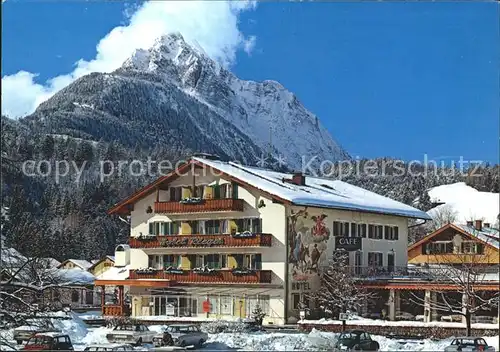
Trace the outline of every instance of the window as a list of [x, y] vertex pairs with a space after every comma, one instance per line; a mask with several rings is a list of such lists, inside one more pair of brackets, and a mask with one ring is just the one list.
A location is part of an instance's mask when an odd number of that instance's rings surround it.
[[203, 198], [203, 194], [205, 186], [201, 185], [199, 186], [195, 186], [194, 191], [193, 197], [202, 198]]
[[73, 290], [71, 294], [71, 298], [72, 302], [77, 303], [75, 302], [79, 302], [79, 292], [77, 290]]
[[[209, 295], [208, 300], [210, 303], [210, 313], [218, 313], [218, 305], [219, 301], [217, 296], [210, 296]], [[202, 302], [201, 299], [200, 302]]]
[[220, 234], [220, 220], [209, 220], [205, 222], [205, 228], [206, 234]]
[[381, 225], [377, 225], [375, 229], [375, 239], [383, 239], [383, 226]]
[[219, 269], [220, 267], [220, 255], [218, 254], [209, 254], [204, 257], [205, 265], [213, 269]]
[[398, 227], [396, 226], [385, 226], [385, 237], [383, 237], [387, 240], [398, 240]]
[[375, 238], [375, 225], [371, 224], [369, 224], [368, 227], [368, 238], [372, 238], [371, 239]]
[[367, 225], [365, 224], [358, 224], [358, 237], [366, 238], [367, 234]]
[[362, 252], [360, 251], [356, 251], [355, 254], [355, 274], [360, 275], [362, 271]]
[[378, 267], [382, 267], [383, 265], [383, 257], [382, 253], [378, 252], [369, 252], [368, 255], [368, 262], [370, 266]]
[[298, 293], [293, 293], [292, 296], [292, 309], [298, 310], [300, 305], [300, 294]]
[[333, 224], [333, 230], [334, 236], [345, 236], [345, 237], [349, 236], [349, 229], [350, 223], [346, 222], [342, 222], [334, 221]]
[[152, 235], [158, 236], [163, 235], [178, 235], [179, 233], [179, 223], [177, 222], [150, 222], [149, 225], [149, 234]]
[[174, 267], [178, 267], [178, 266], [180, 262], [180, 256], [176, 255], [163, 255], [163, 268]]
[[462, 244], [461, 248], [461, 252], [465, 254], [483, 254], [484, 252], [484, 246], [481, 244], [477, 243], [473, 241], [463, 241]]
[[351, 223], [351, 229], [350, 236], [353, 237], [358, 237], [358, 230], [357, 232], [358, 227], [356, 223]]
[[244, 255], [244, 259], [243, 266], [245, 268], [257, 270], [261, 270], [262, 266], [261, 259], [261, 254], [246, 254], [248, 255]]
[[238, 219], [234, 220], [238, 228], [238, 232], [243, 232], [248, 231], [254, 233], [261, 233], [261, 226], [262, 228], [261, 222], [262, 220], [258, 218], [250, 218], [246, 219]]
[[220, 314], [227, 315], [232, 315], [232, 297], [230, 296], [220, 296]]
[[182, 196], [182, 187], [178, 186], [180, 187], [170, 187], [170, 201], [180, 201]]
[[252, 296], [248, 298], [247, 299], [247, 303], [246, 307], [248, 313], [252, 314], [252, 312], [254, 312], [257, 307], [260, 307], [265, 314], [269, 314], [270, 307], [269, 304], [269, 296], [267, 295], [261, 295], [257, 296]]

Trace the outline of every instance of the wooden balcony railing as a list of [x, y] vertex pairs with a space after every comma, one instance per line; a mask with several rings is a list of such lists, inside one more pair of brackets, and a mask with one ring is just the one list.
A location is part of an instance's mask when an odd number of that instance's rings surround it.
[[204, 199], [197, 203], [187, 204], [175, 201], [169, 202], [155, 202], [154, 209], [155, 213], [195, 213], [210, 212], [233, 211], [243, 211], [244, 207], [244, 201], [241, 199]]
[[120, 305], [103, 305], [102, 308], [102, 315], [105, 316], [120, 316], [125, 315], [125, 311], [124, 306]]
[[194, 234], [192, 235], [171, 235], [140, 238], [129, 237], [129, 246], [132, 248], [193, 248], [216, 247], [272, 247], [272, 235], [268, 234], [256, 234], [252, 237], [245, 237], [241, 238], [235, 237], [229, 234], [203, 235]]
[[136, 270], [130, 270], [129, 279], [170, 280], [179, 283], [208, 284], [223, 284], [227, 283], [238, 284], [270, 284], [272, 279], [272, 271], [268, 270], [252, 270], [248, 272], [237, 271], [230, 269], [224, 269], [222, 270], [214, 270], [210, 272], [204, 272], [202, 273], [191, 270], [185, 270], [181, 273], [172, 273], [162, 270], [156, 270], [146, 273]]

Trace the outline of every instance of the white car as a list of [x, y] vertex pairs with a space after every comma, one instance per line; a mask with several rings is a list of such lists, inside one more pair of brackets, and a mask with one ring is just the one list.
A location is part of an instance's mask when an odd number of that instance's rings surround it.
[[192, 346], [200, 347], [208, 340], [208, 335], [200, 330], [198, 326], [194, 324], [172, 324], [167, 327], [163, 332], [156, 335], [153, 340], [153, 344], [155, 347], [168, 346], [177, 346], [181, 347]]
[[128, 344], [96, 344], [94, 345], [90, 345], [86, 347], [85, 347], [84, 351], [134, 351], [134, 347]]
[[146, 325], [142, 324], [124, 324], [116, 326], [112, 332], [106, 335], [107, 340], [111, 343], [132, 344], [137, 345], [141, 345], [144, 343], [153, 343], [153, 338], [156, 334], [156, 332], [150, 330]]

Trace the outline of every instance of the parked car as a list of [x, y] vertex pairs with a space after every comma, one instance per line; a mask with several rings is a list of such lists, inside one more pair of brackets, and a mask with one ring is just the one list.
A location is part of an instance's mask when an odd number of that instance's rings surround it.
[[22, 342], [27, 341], [33, 336], [38, 333], [53, 332], [62, 332], [52, 327], [37, 325], [24, 325], [26, 326], [21, 326], [14, 329], [13, 335], [13, 339], [18, 343], [16, 344], [22, 344]]
[[66, 334], [55, 332], [47, 332], [43, 333], [37, 333], [29, 339], [25, 345], [22, 350], [37, 351], [52, 351], [56, 350], [67, 351], [73, 351], [73, 346], [70, 337]]
[[494, 346], [489, 346], [483, 338], [479, 337], [461, 337], [459, 338], [455, 338], [450, 345], [445, 348], [445, 352], [458, 351], [471, 351], [475, 352], [480, 351], [494, 352], [495, 350]]
[[395, 320], [398, 321], [411, 321], [415, 320], [415, 316], [413, 314], [406, 312], [401, 312], [395, 316]]
[[338, 351], [344, 350], [353, 351], [378, 351], [380, 347], [378, 342], [372, 339], [369, 333], [361, 330], [349, 330], [341, 333], [336, 343], [335, 348]]
[[115, 327], [112, 332], [106, 335], [107, 340], [111, 343], [118, 343], [140, 345], [144, 343], [153, 343], [153, 338], [156, 334], [156, 332], [150, 330], [146, 325], [142, 324], [123, 324]]
[[201, 347], [208, 339], [208, 335], [200, 330], [198, 326], [193, 324], [174, 324], [168, 326], [163, 332], [156, 335], [153, 340], [153, 344], [155, 347], [168, 346], [178, 346], [182, 347], [191, 346]]
[[134, 351], [134, 347], [128, 344], [113, 344], [109, 343], [111, 344], [96, 344], [85, 347], [84, 351]]

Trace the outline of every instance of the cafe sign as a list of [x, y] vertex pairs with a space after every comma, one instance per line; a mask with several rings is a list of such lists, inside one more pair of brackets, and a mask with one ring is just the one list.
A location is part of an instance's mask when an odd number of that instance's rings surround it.
[[225, 244], [224, 238], [205, 238], [202, 236], [198, 236], [194, 237], [190, 236], [179, 236], [179, 238], [164, 238], [160, 240], [160, 245], [163, 247], [201, 247], [222, 246]]
[[335, 249], [338, 250], [342, 249], [348, 251], [352, 251], [361, 250], [362, 246], [362, 238], [360, 237], [335, 237]]

